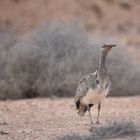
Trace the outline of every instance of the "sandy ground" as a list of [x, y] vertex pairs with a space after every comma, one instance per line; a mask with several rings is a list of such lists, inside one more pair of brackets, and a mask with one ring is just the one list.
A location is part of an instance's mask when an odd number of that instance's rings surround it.
[[[57, 139], [57, 137], [68, 135], [76, 134], [81, 136], [84, 135], [88, 136], [91, 132], [89, 131], [90, 127], [89, 121], [88, 114], [81, 118], [77, 114], [77, 112], [73, 103], [73, 98], [67, 99], [69, 98], [59, 99], [48, 99], [50, 98], [43, 99], [36, 99], [23, 100], [9, 101], [0, 101], [0, 140], [48, 140]], [[104, 125], [104, 123], [110, 120], [114, 121], [125, 120], [131, 121], [135, 124], [140, 125], [140, 96], [136, 97], [129, 97], [113, 98], [109, 98], [105, 99], [102, 106], [101, 115], [100, 121], [103, 122], [99, 125]], [[92, 107], [92, 115], [94, 119], [94, 123], [96, 121], [97, 111], [97, 106]], [[139, 140], [140, 138], [133, 137], [133, 140]], [[94, 126], [98, 127], [95, 123]]]

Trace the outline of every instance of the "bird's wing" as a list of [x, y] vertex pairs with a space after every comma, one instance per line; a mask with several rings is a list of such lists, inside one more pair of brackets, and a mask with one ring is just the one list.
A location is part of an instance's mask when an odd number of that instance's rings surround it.
[[91, 73], [87, 75], [86, 75], [83, 77], [81, 79], [78, 84], [75, 97], [75, 100], [74, 100], [76, 104], [78, 103], [81, 98], [85, 96], [89, 88], [95, 88], [96, 85], [95, 82], [97, 72], [93, 72], [95, 73]]

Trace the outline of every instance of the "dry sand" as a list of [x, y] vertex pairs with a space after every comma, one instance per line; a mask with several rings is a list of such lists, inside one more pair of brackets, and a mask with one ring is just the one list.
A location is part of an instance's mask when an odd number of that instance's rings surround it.
[[[56, 137], [61, 137], [66, 135], [70, 135], [74, 134], [82, 136], [84, 135], [89, 136], [91, 132], [89, 131], [91, 127], [89, 123], [88, 113], [82, 118], [78, 116], [73, 102], [73, 98], [53, 99], [45, 98], [47, 99], [42, 99], [37, 98], [37, 99], [20, 100], [10, 101], [0, 101], [0, 140], [46, 140], [59, 139]], [[140, 126], [140, 95], [135, 97], [128, 97], [112, 98], [108, 98], [104, 100], [102, 107], [100, 121], [102, 122], [100, 126], [103, 126], [107, 122], [111, 120], [112, 122], [116, 122], [120, 120], [129, 121]], [[97, 106], [92, 107], [92, 115], [94, 119], [94, 123], [96, 121], [97, 111]], [[133, 136], [132, 139], [139, 140], [140, 137]], [[98, 127], [95, 123], [93, 127], [97, 128]]]

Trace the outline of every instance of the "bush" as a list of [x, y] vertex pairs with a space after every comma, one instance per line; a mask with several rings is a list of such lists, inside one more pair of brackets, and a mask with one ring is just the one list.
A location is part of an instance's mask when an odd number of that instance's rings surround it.
[[[75, 92], [76, 86], [78, 81], [83, 75], [96, 70], [98, 61], [99, 53], [99, 41], [90, 38], [88, 34], [83, 27], [76, 23], [72, 23], [66, 24], [57, 22], [55, 23], [47, 23], [43, 25], [37, 27], [33, 30], [29, 39], [27, 40], [19, 40], [14, 44], [10, 43], [10, 49], [4, 49], [7, 48], [3, 46], [2, 54], [6, 53], [8, 55], [0, 60], [1, 65], [5, 60], [5, 66], [0, 75], [1, 79], [0, 80], [0, 98], [6, 99], [7, 98], [19, 98], [23, 97], [46, 96], [73, 96]], [[138, 64], [133, 63], [132, 59], [124, 47], [119, 46], [113, 49], [109, 56], [108, 60], [109, 72], [111, 78], [112, 84], [112, 95], [129, 95], [138, 94], [140, 89], [138, 85], [138, 81], [140, 80], [140, 73], [139, 75], [140, 68]], [[107, 39], [102, 40], [102, 44], [107, 42]], [[9, 41], [8, 37], [5, 38]], [[110, 41], [113, 41], [112, 37]], [[12, 39], [13, 35], [10, 36]], [[11, 42], [14, 40], [13, 38]]]
[[[77, 82], [82, 75], [82, 69], [84, 73], [85, 72], [89, 72], [89, 68], [93, 67], [90, 65], [87, 67], [86, 65], [82, 65], [81, 62], [83, 62], [88, 65], [88, 58], [90, 43], [88, 39], [88, 34], [81, 28], [74, 24], [66, 25], [58, 23], [56, 24], [46, 24], [40, 27], [33, 31], [32, 36], [30, 39], [30, 42], [18, 42], [11, 50], [10, 54], [12, 59], [9, 60], [11, 64], [9, 72], [12, 72], [13, 78], [16, 83], [18, 90], [22, 96], [32, 96], [36, 95], [47, 96], [55, 95], [60, 96], [72, 96], [75, 89], [75, 86]], [[93, 48], [94, 51], [98, 48]]]
[[91, 135], [85, 136], [80, 136], [75, 134], [69, 135], [64, 136], [60, 138], [58, 138], [56, 139], [63, 140], [100, 140], [104, 139], [109, 140], [107, 139], [125, 138], [129, 139], [130, 138], [136, 139], [137, 136], [137, 139], [140, 135], [139, 134], [138, 126], [136, 126], [136, 125], [132, 123], [134, 122], [124, 121], [119, 121], [114, 123], [112, 122], [108, 122], [103, 126], [96, 127], [94, 126], [90, 129]]
[[11, 74], [8, 69], [9, 69], [9, 60], [8, 60], [10, 49], [11, 51], [11, 47], [12, 49], [16, 43], [17, 37], [17, 35], [10, 27], [6, 26], [2, 25], [4, 24], [0, 24], [0, 99], [12, 98], [16, 98], [13, 96], [17, 96], [17, 92], [15, 93], [11, 91], [10, 81], [9, 76], [9, 74]]

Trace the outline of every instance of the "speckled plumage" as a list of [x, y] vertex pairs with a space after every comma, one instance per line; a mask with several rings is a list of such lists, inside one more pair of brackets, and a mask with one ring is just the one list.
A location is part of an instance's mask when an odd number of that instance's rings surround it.
[[75, 100], [76, 107], [79, 111], [78, 112], [79, 115], [83, 116], [88, 109], [88, 111], [90, 116], [91, 122], [93, 124], [90, 112], [90, 106], [91, 108], [94, 104], [98, 103], [98, 113], [97, 122], [99, 122], [99, 112], [101, 107], [101, 103], [104, 98], [108, 95], [111, 89], [111, 83], [107, 74], [106, 63], [105, 65], [106, 59], [106, 57], [108, 53], [114, 45], [103, 45], [101, 48], [100, 55], [99, 64], [96, 71], [93, 73], [88, 74], [82, 77], [78, 83], [75, 98], [74, 102]]
[[77, 109], [79, 109], [79, 107], [78, 103], [81, 98], [84, 97], [89, 89], [90, 88], [95, 88], [96, 86], [95, 80], [97, 76], [96, 73], [98, 72], [93, 72], [95, 73], [91, 73], [86, 75], [82, 77], [78, 83], [75, 97], [75, 101]]

